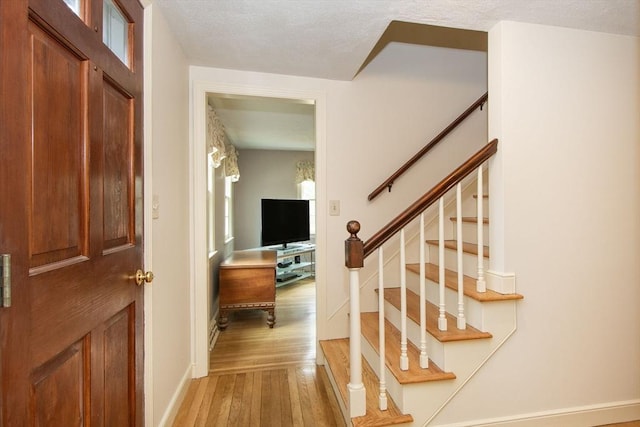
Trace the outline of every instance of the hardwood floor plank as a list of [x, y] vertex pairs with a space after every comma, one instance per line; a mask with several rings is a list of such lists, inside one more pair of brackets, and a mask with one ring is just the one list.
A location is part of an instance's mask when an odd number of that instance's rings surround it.
[[291, 399], [288, 378], [288, 369], [282, 369], [277, 371], [278, 373], [278, 392], [280, 396], [281, 401], [281, 405], [280, 426], [294, 426], [292, 416]]
[[240, 373], [236, 375], [236, 377], [231, 402], [229, 410], [229, 415], [227, 425], [232, 426], [237, 426], [242, 425], [239, 421], [245, 405], [243, 400], [245, 385], [246, 377], [246, 373]]
[[304, 425], [304, 422], [302, 412], [300, 394], [297, 381], [297, 369], [293, 367], [287, 369], [287, 379], [289, 387], [289, 397], [291, 408], [291, 414], [292, 422], [294, 426], [299, 426]]
[[176, 418], [174, 427], [213, 426], [217, 427], [302, 426], [344, 426], [344, 421], [337, 402], [330, 385], [322, 379], [324, 368], [315, 365], [315, 284], [311, 279], [277, 289], [276, 326], [270, 330], [265, 323], [265, 313], [261, 311], [239, 311], [232, 314], [228, 328], [221, 334], [211, 355], [210, 371], [206, 385], [202, 385], [202, 379], [193, 380]]
[[253, 391], [251, 398], [250, 421], [249, 425], [256, 426], [260, 425], [261, 408], [262, 398], [262, 386], [263, 372], [254, 372]]
[[176, 426], [182, 426], [187, 425], [186, 421], [192, 406], [194, 403], [194, 398], [198, 388], [199, 380], [194, 380], [190, 384], [184, 399], [183, 403], [180, 408], [176, 416], [174, 424]]
[[267, 399], [262, 399], [261, 412], [261, 425], [268, 427], [274, 427], [279, 425], [281, 413], [281, 395], [279, 387], [279, 382], [277, 376], [277, 371], [273, 370], [271, 371], [267, 371], [263, 374], [262, 395], [270, 397]]
[[218, 380], [218, 386], [215, 392], [211, 408], [205, 425], [222, 426], [226, 426], [229, 415], [230, 405], [231, 405], [232, 393], [235, 382], [235, 375], [233, 374], [221, 376]]
[[303, 421], [305, 426], [314, 426], [314, 417], [312, 409], [314, 403], [311, 399], [308, 387], [308, 382], [307, 375], [304, 369], [297, 368], [296, 371], [296, 382], [298, 385], [300, 400], [300, 405], [302, 412]]
[[202, 403], [199, 408], [198, 414], [195, 421], [195, 426], [202, 427], [206, 425], [206, 422], [213, 399], [216, 388], [218, 377], [213, 377], [209, 377], [208, 376], [209, 380], [207, 384], [207, 388], [203, 396]]
[[203, 398], [205, 394], [208, 384], [209, 380], [208, 376], [200, 380], [193, 398], [193, 402], [184, 421], [186, 425], [195, 425], [196, 420], [201, 406], [203, 402]]

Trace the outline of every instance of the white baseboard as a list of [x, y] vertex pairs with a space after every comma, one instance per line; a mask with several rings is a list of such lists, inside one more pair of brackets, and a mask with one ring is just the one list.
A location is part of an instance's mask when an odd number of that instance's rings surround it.
[[511, 294], [515, 293], [515, 274], [511, 273], [502, 273], [494, 271], [488, 270], [485, 272], [486, 286], [488, 287], [486, 288], [502, 294]]
[[189, 365], [186, 370], [177, 387], [161, 419], [158, 424], [159, 427], [171, 426], [173, 423], [189, 387], [192, 377], [193, 366]]
[[545, 411], [491, 419], [477, 420], [452, 424], [439, 425], [439, 427], [499, 426], [518, 427], [583, 427], [626, 422], [640, 419], [640, 400], [630, 400], [632, 401], [612, 402], [602, 404], [560, 409], [551, 411]]

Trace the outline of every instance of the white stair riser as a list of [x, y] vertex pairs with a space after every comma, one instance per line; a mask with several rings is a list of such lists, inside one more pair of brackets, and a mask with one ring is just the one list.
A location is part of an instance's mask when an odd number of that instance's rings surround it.
[[[406, 388], [401, 384], [398, 381], [390, 370], [385, 366], [385, 376], [386, 390], [393, 400], [396, 405], [402, 412], [406, 412], [404, 405]], [[380, 378], [379, 359], [379, 354], [371, 345], [364, 336], [361, 336], [362, 343], [361, 344], [362, 353], [368, 363], [378, 378]], [[379, 389], [367, 390], [367, 393], [379, 394]]]
[[[477, 212], [477, 204], [479, 199], [476, 198], [472, 196], [468, 198], [463, 200], [462, 212], [464, 216], [476, 216]], [[483, 206], [483, 214], [485, 217], [489, 217], [489, 199], [484, 196], [482, 200]], [[485, 188], [484, 192], [485, 196], [487, 194], [487, 190]]]
[[[439, 341], [427, 332], [426, 337], [426, 344], [429, 358], [437, 364], [441, 369], [445, 369], [445, 345]], [[408, 318], [407, 321], [407, 339], [419, 348], [421, 336], [420, 327]], [[385, 317], [399, 330], [401, 330], [400, 311], [388, 302], [385, 302]]]
[[[486, 330], [482, 329], [483, 317], [483, 303], [464, 295], [465, 316], [467, 324], [484, 331]], [[457, 292], [449, 288], [445, 287], [445, 301], [446, 311], [453, 314], [457, 313], [458, 307]], [[433, 304], [438, 305], [439, 301], [439, 289], [438, 284], [427, 279], [425, 285], [426, 299]], [[407, 288], [419, 295], [419, 279], [418, 275], [412, 272], [408, 272], [407, 277]]]
[[[477, 277], [477, 255], [469, 253], [463, 253], [463, 274], [475, 278]], [[445, 248], [445, 268], [450, 270], [457, 271], [457, 251], [452, 249]], [[438, 247], [435, 245], [428, 245], [428, 257], [427, 262], [439, 265], [439, 260]], [[488, 258], [484, 258], [484, 265], [486, 270], [489, 263]]]
[[[478, 241], [477, 236], [477, 223], [463, 222], [462, 225], [462, 236], [464, 242], [477, 244]], [[483, 243], [485, 246], [488, 245], [489, 231], [489, 224], [483, 224]], [[455, 231], [455, 222], [452, 220], [452, 224], [454, 227], [453, 239], [457, 239], [457, 234]]]
[[[458, 341], [441, 342], [427, 332], [426, 338], [427, 352], [429, 358], [444, 371], [454, 372], [457, 376], [461, 366], [465, 364], [460, 362], [465, 360], [472, 352], [478, 351], [483, 354], [485, 348], [489, 348], [491, 339], [482, 339]], [[408, 319], [407, 322], [407, 339], [419, 348], [420, 342], [420, 326]], [[387, 319], [397, 328], [400, 329], [400, 311], [390, 304], [386, 303], [385, 307]]]
[[[492, 333], [501, 328], [505, 321], [511, 321], [517, 300], [482, 302], [470, 297], [464, 296], [465, 312], [466, 323], [482, 331]], [[457, 291], [456, 291], [445, 286], [445, 301], [446, 311], [455, 315], [458, 309], [457, 302]], [[439, 287], [436, 283], [427, 279], [425, 285], [426, 297], [429, 302], [438, 305], [439, 299]], [[407, 288], [419, 295], [419, 279], [418, 275], [412, 272], [408, 272], [407, 277]]]

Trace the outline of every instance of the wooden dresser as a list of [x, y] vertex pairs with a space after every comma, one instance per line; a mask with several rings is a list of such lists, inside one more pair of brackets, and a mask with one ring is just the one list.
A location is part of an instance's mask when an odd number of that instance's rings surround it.
[[276, 251], [268, 250], [236, 251], [220, 265], [219, 275], [220, 299], [219, 330], [225, 330], [228, 324], [228, 314], [230, 310], [251, 309], [260, 309], [268, 312], [267, 323], [271, 329], [275, 323], [275, 293]]

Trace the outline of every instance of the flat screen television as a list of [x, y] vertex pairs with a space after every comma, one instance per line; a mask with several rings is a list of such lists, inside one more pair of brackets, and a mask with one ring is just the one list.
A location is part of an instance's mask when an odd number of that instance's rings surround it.
[[285, 249], [288, 243], [306, 241], [310, 239], [309, 208], [309, 200], [281, 199], [261, 199], [261, 211], [262, 227], [261, 238], [262, 246], [268, 246], [282, 244]]

